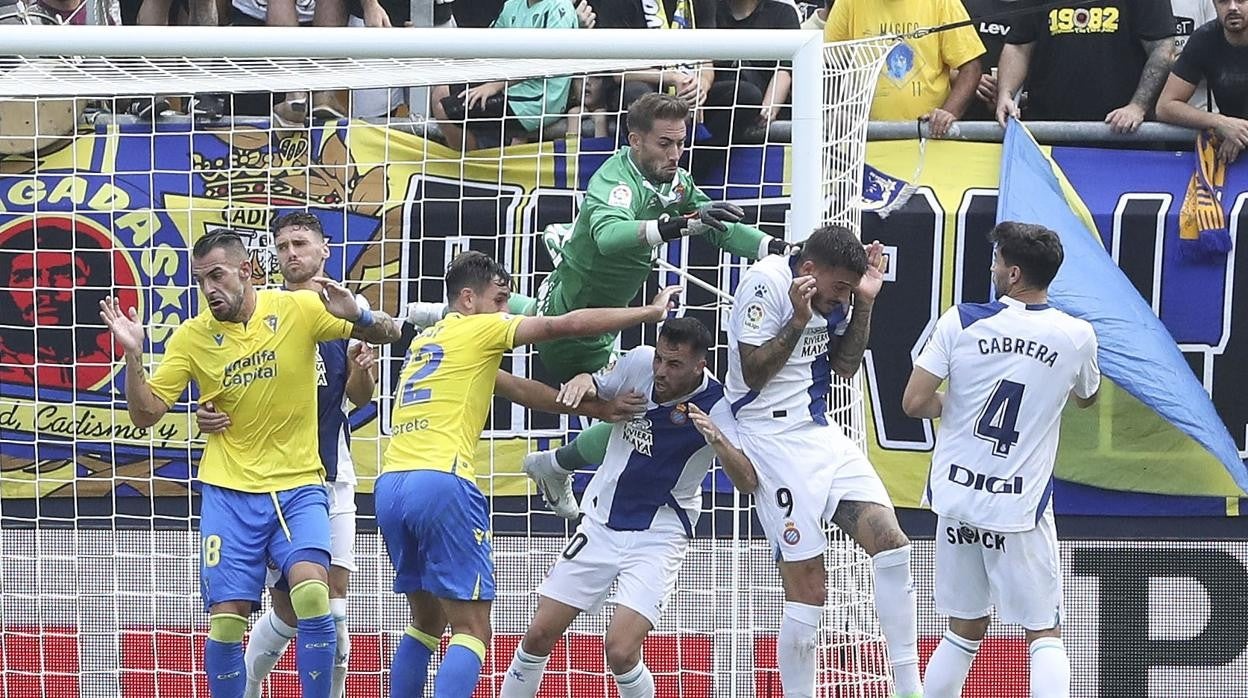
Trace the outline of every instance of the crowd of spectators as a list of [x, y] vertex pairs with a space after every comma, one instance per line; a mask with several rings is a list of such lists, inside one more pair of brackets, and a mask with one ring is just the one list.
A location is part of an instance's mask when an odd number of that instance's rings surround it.
[[[1148, 119], [1220, 131], [1229, 156], [1248, 146], [1248, 32], [1244, 25], [1248, 0], [1070, 0], [1067, 6], [1045, 0], [830, 0], [818, 5], [781, 0], [433, 0], [433, 26], [676, 30], [692, 28], [822, 30], [829, 41], [902, 34], [887, 56], [871, 111], [872, 120], [925, 120], [936, 138], [947, 134], [956, 120], [999, 121], [1014, 116], [1027, 120], [1105, 122], [1117, 133], [1132, 132]], [[213, 118], [228, 113], [270, 116], [281, 126], [300, 125], [312, 118], [385, 117], [414, 112], [438, 121], [440, 135], [453, 148], [519, 143], [577, 134], [614, 136], [620, 116], [637, 97], [655, 90], [680, 95], [694, 107], [701, 141], [709, 145], [761, 142], [771, 121], [787, 118], [792, 85], [790, 65], [773, 61], [734, 61], [584, 78], [553, 78], [434, 87], [426, 103], [413, 104], [412, 93], [397, 89], [234, 97], [228, 104], [208, 94], [180, 102], [162, 98], [137, 105], [133, 112], [144, 117], [176, 108]], [[389, 27], [411, 25], [410, 0], [35, 0], [33, 7], [50, 22], [67, 23]], [[914, 34], [917, 29], [953, 24], [944, 31]]]

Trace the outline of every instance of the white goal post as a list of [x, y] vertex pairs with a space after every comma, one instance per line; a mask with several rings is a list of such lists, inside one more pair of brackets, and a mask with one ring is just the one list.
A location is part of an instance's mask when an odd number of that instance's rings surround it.
[[[825, 45], [819, 32], [795, 30], [585, 30], [221, 27], [80, 27], [0, 25], [0, 263], [6, 254], [77, 253], [115, 276], [84, 285], [134, 300], [151, 331], [150, 362], [174, 327], [190, 314], [196, 290], [183, 265], [192, 242], [213, 224], [254, 232], [248, 243], [268, 247], [268, 216], [279, 209], [312, 208], [342, 237], [332, 239], [341, 277], [387, 312], [440, 291], [444, 256], [464, 246], [484, 246], [512, 269], [518, 291], [535, 296], [536, 280], [551, 268], [534, 263], [546, 224], [567, 224], [578, 208], [586, 179], [616, 143], [541, 142], [462, 155], [431, 141], [359, 119], [294, 127], [185, 118], [121, 124], [119, 102], [158, 95], [277, 93], [430, 86], [492, 80], [604, 75], [718, 61], [783, 61], [792, 64], [791, 147], [766, 137], [741, 149], [761, 158], [758, 179], [743, 189], [727, 182], [710, 195], [742, 201], [764, 230], [796, 241], [833, 221], [858, 230], [868, 111], [888, 39]], [[112, 696], [150, 686], [161, 695], [204, 696], [195, 641], [202, 641], [189, 463], [201, 447], [186, 403], [180, 402], [163, 421], [167, 434], [135, 432], [122, 407], [117, 357], [87, 341], [90, 314], [70, 314], [65, 379], [36, 352], [29, 380], [0, 387], [0, 652], [33, 647], [34, 667], [0, 662], [0, 698], [26, 685], [51, 695], [71, 683], [83, 696]], [[758, 641], [779, 623], [779, 585], [770, 551], [750, 524], [748, 498], [709, 487], [702, 521], [728, 534], [695, 539], [658, 634], [673, 662], [655, 674], [686, 696], [763, 696], [776, 689], [774, 651]], [[513, 643], [532, 610], [532, 591], [565, 542], [520, 474], [494, 466], [567, 439], [567, 421], [544, 421], [517, 407], [492, 416], [487, 431], [491, 508], [514, 527], [494, 540], [500, 578], [495, 633]], [[831, 584], [820, 644], [820, 696], [889, 696], [888, 666], [871, 604], [870, 561], [840, 533], [826, 558]], [[404, 610], [389, 588], [392, 572], [376, 533], [360, 531], [349, 618], [360, 656], [371, 653], [369, 686], [380, 685]], [[656, 283], [683, 269], [688, 312], [702, 312], [724, 356], [722, 302], [747, 264], [742, 258], [677, 242], [661, 250]], [[366, 422], [353, 423], [352, 453], [376, 466], [388, 436], [389, 372], [403, 350], [384, 349], [380, 393]], [[833, 380], [828, 412], [865, 449], [865, 407], [860, 381]], [[559, 660], [567, 695], [607, 695], [607, 676], [591, 667], [583, 644]], [[5, 371], [4, 336], [46, 331], [0, 309], [0, 371]], [[690, 159], [737, 149], [690, 139]], [[88, 100], [114, 107], [94, 123], [77, 120]], [[76, 642], [75, 670], [46, 658]], [[605, 624], [581, 619], [571, 634], [601, 637]], [[526, 376], [536, 357], [517, 350], [509, 369]], [[483, 672], [482, 687], [499, 678], [509, 657]], [[66, 419], [23, 431], [42, 411]], [[58, 508], [28, 493], [53, 493], [72, 505]], [[176, 516], [157, 513], [158, 498], [176, 503]], [[41, 220], [69, 241], [37, 235]], [[523, 501], [518, 509], [494, 508], [496, 498]], [[535, 171], [513, 179], [502, 172], [513, 165]], [[653, 337], [627, 333], [623, 347]], [[290, 695], [289, 675], [272, 695]], [[80, 503], [103, 499], [102, 514]], [[13, 284], [0, 272], [0, 293]]]

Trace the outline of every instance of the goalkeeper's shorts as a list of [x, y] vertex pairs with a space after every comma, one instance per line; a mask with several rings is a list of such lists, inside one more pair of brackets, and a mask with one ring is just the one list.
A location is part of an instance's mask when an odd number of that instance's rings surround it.
[[[581, 373], [595, 373], [610, 364], [616, 355], [617, 333], [606, 333], [590, 337], [564, 338], [536, 345], [538, 356], [554, 381], [564, 382]], [[557, 274], [552, 274], [539, 290], [537, 315], [542, 316], [553, 316], [562, 315], [581, 307], [568, 301], [562, 292]]]

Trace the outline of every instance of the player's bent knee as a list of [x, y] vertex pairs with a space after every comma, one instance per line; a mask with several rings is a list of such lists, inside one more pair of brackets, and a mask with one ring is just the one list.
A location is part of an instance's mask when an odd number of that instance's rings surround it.
[[293, 552], [285, 562], [285, 576], [292, 588], [302, 582], [310, 580], [315, 580], [328, 584], [329, 579], [328, 570], [330, 563], [330, 557], [327, 551], [315, 549], [304, 549]]
[[317, 618], [329, 615], [331, 611], [328, 586], [325, 582], [318, 580], [307, 580], [294, 586], [290, 593], [291, 603], [297, 617], [301, 619]]
[[605, 641], [605, 656], [608, 666], [614, 674], [619, 675], [629, 672], [637, 665], [641, 658], [642, 641], [638, 638], [628, 637], [624, 638], [608, 635]]
[[346, 598], [347, 596], [351, 571], [344, 567], [331, 563], [328, 569], [328, 579], [330, 590], [330, 596], [333, 598]]
[[822, 606], [826, 603], [827, 593], [827, 579], [822, 555], [813, 559], [794, 562], [782, 562], [779, 566], [786, 600], [814, 606]]
[[910, 541], [901, 528], [892, 509], [879, 505], [875, 505], [863, 515], [862, 520], [856, 540], [868, 555], [874, 556], [883, 552], [903, 548], [909, 545]]
[[955, 634], [964, 639], [974, 641], [981, 641], [986, 634], [990, 623], [990, 617], [985, 617], [974, 619], [969, 619], [949, 618], [949, 629]]
[[535, 617], [534, 621], [526, 631], [521, 644], [525, 652], [534, 656], [549, 656], [554, 646], [562, 636], [563, 632], [548, 624], [540, 623]]

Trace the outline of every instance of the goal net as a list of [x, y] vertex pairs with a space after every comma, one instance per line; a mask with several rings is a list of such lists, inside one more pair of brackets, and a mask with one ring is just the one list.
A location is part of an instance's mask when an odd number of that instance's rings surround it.
[[[443, 267], [460, 249], [479, 249], [504, 262], [514, 274], [516, 292], [532, 295], [557, 261], [561, 233], [574, 220], [589, 177], [623, 140], [622, 104], [638, 92], [690, 89], [699, 102], [684, 163], [710, 197], [732, 199], [765, 231], [798, 240], [823, 221], [857, 225], [868, 108], [886, 43], [870, 41], [823, 47], [811, 32], [683, 32], [564, 31], [556, 43], [531, 30], [223, 29], [203, 35], [176, 28], [0, 27], [0, 177], [0, 696], [207, 696], [201, 658], [207, 623], [198, 587], [198, 499], [191, 475], [204, 443], [193, 418], [194, 390], [152, 429], [134, 428], [124, 410], [121, 356], [98, 318], [98, 301], [111, 294], [137, 309], [149, 329], [147, 366], [154, 368], [173, 329], [202, 308], [190, 274], [190, 246], [208, 230], [228, 226], [248, 239], [259, 287], [282, 282], [268, 228], [278, 213], [308, 209], [320, 217], [331, 244], [326, 271], [392, 315], [414, 300], [441, 300]], [[783, 600], [772, 558], [749, 504], [716, 468], [704, 482], [704, 513], [663, 620], [644, 647], [661, 696], [780, 696], [774, 649]], [[579, 420], [533, 413], [497, 398], [480, 446], [484, 461], [478, 483], [491, 501], [498, 582], [493, 641], [477, 695], [494, 695], [535, 606], [535, 588], [568, 541], [571, 527], [547, 512], [519, 467], [522, 454], [563, 444], [584, 426]], [[372, 487], [388, 437], [391, 400], [410, 327], [399, 344], [381, 349], [378, 396], [350, 413], [360, 508], [348, 613], [353, 645], [347, 695], [388, 695], [388, 663], [408, 617], [372, 516]], [[820, 642], [820, 696], [890, 696], [887, 662], [873, 611], [869, 560], [839, 532], [831, 531], [829, 600]], [[670, 282], [686, 286], [684, 312], [712, 326], [719, 341], [710, 368], [725, 376], [727, 303], [747, 263], [694, 238], [661, 247], [643, 297]], [[499, 80], [567, 91], [569, 98], [524, 119], [458, 123], [478, 148], [464, 154], [442, 144], [456, 130], [427, 117], [419, 88]], [[555, 650], [540, 696], [614, 696], [602, 655], [608, 614], [581, 617]], [[793, 74], [792, 104], [762, 120], [741, 86], [778, 65]], [[831, 413], [864, 448], [863, 394], [856, 381], [834, 384]], [[298, 695], [292, 651], [271, 676], [268, 696]], [[544, 377], [535, 355], [517, 349], [503, 365], [520, 376]], [[623, 349], [654, 341], [653, 327], [623, 333]]]

